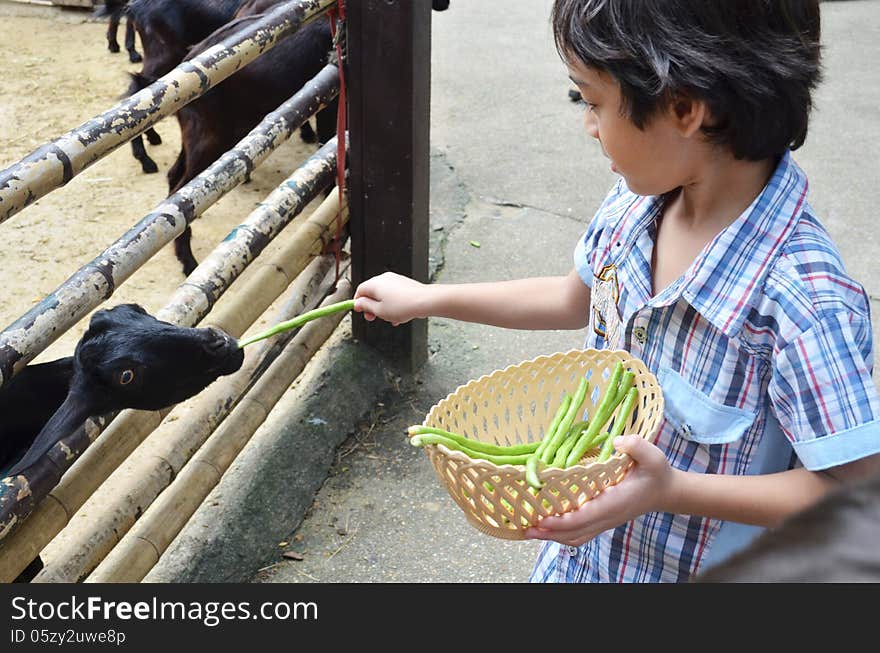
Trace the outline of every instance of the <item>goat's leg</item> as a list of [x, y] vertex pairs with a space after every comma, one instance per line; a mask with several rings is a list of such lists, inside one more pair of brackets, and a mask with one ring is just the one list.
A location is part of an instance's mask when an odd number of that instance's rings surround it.
[[158, 172], [158, 166], [149, 156], [146, 151], [142, 136], [137, 134], [131, 141], [131, 146], [133, 155], [141, 164], [143, 172], [148, 174]]
[[109, 52], [113, 53], [117, 53], [121, 50], [117, 38], [118, 28], [120, 20], [120, 12], [113, 10], [110, 14], [108, 22], [108, 27], [106, 36], [107, 38]]
[[189, 276], [196, 268], [198, 264], [193, 254], [191, 247], [191, 229], [188, 225], [183, 232], [174, 240], [174, 247], [175, 253], [183, 268], [184, 275]]
[[[212, 119], [213, 113], [209, 106], [198, 101], [192, 105], [184, 107], [176, 114], [181, 132], [181, 151], [175, 164], [173, 174], [169, 173], [169, 194], [173, 194], [204, 171], [234, 145], [242, 135], [234, 131], [229, 131], [220, 118]], [[188, 277], [198, 265], [191, 248], [191, 229], [188, 224], [185, 229], [174, 241], [175, 254], [182, 265], [184, 274]]]
[[169, 195], [175, 193], [180, 187], [184, 185], [184, 176], [186, 172], [186, 156], [185, 143], [183, 143], [180, 151], [175, 161], [169, 169], [167, 173], [167, 177], [169, 189]]
[[143, 60], [142, 56], [136, 51], [135, 40], [135, 30], [133, 21], [130, 18], [126, 20], [125, 39], [125, 47], [129, 55], [129, 59], [131, 63], [137, 63]]
[[301, 140], [305, 143], [314, 143], [317, 141], [317, 137], [313, 129], [309, 120], [307, 120], [301, 125], [300, 130], [300, 136]]
[[162, 143], [162, 140], [159, 134], [151, 127], [144, 131], [144, 134], [151, 145], [158, 145]]
[[[175, 193], [196, 175], [189, 172], [187, 164], [187, 143], [185, 126], [185, 116], [177, 115], [181, 125], [182, 138], [181, 149], [175, 161], [169, 169], [167, 176], [169, 188], [169, 196]], [[175, 239], [174, 244], [175, 255], [181, 263], [186, 277], [198, 266], [191, 248], [191, 228], [187, 226], [182, 234]]]
[[317, 139], [319, 144], [323, 145], [336, 135], [338, 104], [338, 99], [334, 99], [323, 109], [316, 114]]
[[[141, 164], [143, 172], [149, 174], [158, 172], [158, 166], [147, 154], [142, 135], [138, 134], [130, 141], [133, 155]], [[140, 73], [131, 74], [131, 82], [127, 94], [128, 96], [132, 96], [147, 86], [151, 83], [151, 79]], [[150, 127], [147, 131], [148, 140], [152, 143], [154, 137], [158, 138], [158, 134], [153, 133], [152, 138], [149, 132], [153, 130]]]

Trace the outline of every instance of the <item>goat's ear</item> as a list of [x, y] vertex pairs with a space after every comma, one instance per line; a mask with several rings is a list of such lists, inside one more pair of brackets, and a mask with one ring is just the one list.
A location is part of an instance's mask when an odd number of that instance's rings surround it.
[[102, 309], [94, 313], [91, 318], [89, 328], [90, 330], [99, 331], [106, 329], [109, 324], [113, 323], [114, 316], [120, 316], [130, 312], [136, 313], [142, 315], [147, 315], [147, 312], [141, 305], [132, 303], [118, 305], [108, 309]]
[[104, 331], [113, 322], [108, 309], [103, 309], [93, 313], [89, 323], [87, 334], [83, 335], [93, 335], [98, 332]]
[[130, 303], [126, 304], [119, 305], [124, 306], [141, 314], [147, 315], [147, 311], [140, 305], [135, 303]]

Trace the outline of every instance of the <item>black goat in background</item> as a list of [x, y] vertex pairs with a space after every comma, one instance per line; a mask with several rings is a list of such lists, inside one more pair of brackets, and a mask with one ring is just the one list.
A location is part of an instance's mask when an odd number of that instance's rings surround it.
[[[325, 16], [309, 22], [223, 82], [180, 109], [176, 115], [181, 131], [181, 151], [167, 173], [170, 196], [207, 168], [248, 134], [264, 117], [296, 93], [325, 66], [333, 46], [330, 22]], [[286, 0], [245, 0], [231, 20], [191, 48], [184, 60], [189, 60], [225, 39], [235, 32], [260, 19], [274, 6]], [[304, 142], [326, 143], [335, 135], [338, 100], [333, 100], [315, 116], [316, 128], [313, 132], [307, 120], [299, 131]], [[191, 247], [191, 229], [188, 225], [174, 241], [175, 252], [186, 276], [198, 266]], [[449, 7], [449, 0], [432, 0], [432, 10], [443, 11]]]
[[[140, 72], [132, 74], [127, 96], [135, 94], [172, 70], [181, 63], [190, 47], [230, 20], [243, 0], [129, 0], [125, 13], [133, 23], [142, 45], [144, 62]], [[141, 136], [137, 135], [131, 140], [132, 154], [141, 164], [144, 173], [158, 173], [158, 166], [147, 153]], [[157, 145], [161, 143], [161, 137], [152, 127], [143, 132], [150, 144]]]
[[108, 28], [106, 34], [108, 49], [111, 53], [118, 53], [121, 49], [117, 38], [119, 25], [124, 16], [126, 20], [124, 39], [124, 44], [131, 63], [137, 63], [142, 61], [142, 56], [137, 52], [135, 42], [135, 29], [133, 20], [126, 15], [128, 0], [107, 0], [96, 8], [93, 15], [99, 18], [108, 18]]

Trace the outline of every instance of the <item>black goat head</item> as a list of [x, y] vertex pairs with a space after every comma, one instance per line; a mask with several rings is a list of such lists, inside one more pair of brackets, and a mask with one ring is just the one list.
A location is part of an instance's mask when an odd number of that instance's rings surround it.
[[92, 316], [88, 329], [77, 344], [73, 358], [73, 373], [68, 393], [64, 401], [38, 434], [22, 459], [7, 474], [11, 476], [19, 473], [34, 463], [57, 442], [75, 430], [89, 417], [128, 408], [156, 410], [171, 406], [197, 394], [220, 376], [233, 373], [241, 367], [244, 356], [235, 339], [218, 329], [182, 327], [158, 320], [137, 304], [123, 304], [112, 308], [98, 311]]

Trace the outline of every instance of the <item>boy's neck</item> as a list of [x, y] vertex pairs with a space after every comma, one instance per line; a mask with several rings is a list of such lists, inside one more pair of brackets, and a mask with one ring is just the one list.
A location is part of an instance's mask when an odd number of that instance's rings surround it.
[[719, 231], [733, 223], [749, 206], [762, 191], [770, 179], [778, 162], [771, 159], [756, 161], [738, 160], [729, 155], [715, 155], [701, 166], [689, 181], [684, 183], [668, 208], [675, 211], [678, 219], [683, 224], [690, 224], [694, 229]]
[[656, 295], [684, 273], [708, 243], [739, 217], [762, 191], [775, 169], [774, 162], [769, 160], [760, 162], [738, 161], [731, 158], [706, 162], [696, 168], [698, 172], [676, 192], [669, 194], [658, 223], [658, 228], [652, 256], [652, 292]]

